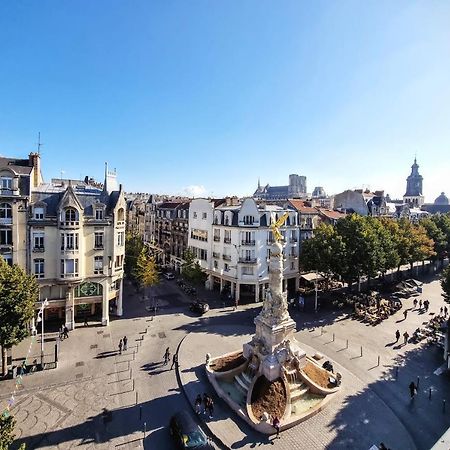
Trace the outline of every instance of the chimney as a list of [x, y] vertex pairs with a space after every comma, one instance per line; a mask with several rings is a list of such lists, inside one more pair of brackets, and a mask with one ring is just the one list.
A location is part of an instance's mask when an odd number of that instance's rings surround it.
[[40, 164], [40, 157], [39, 153], [31, 152], [29, 155], [29, 166], [33, 168], [31, 182], [32, 187], [34, 188], [38, 186], [43, 182], [42, 178]]

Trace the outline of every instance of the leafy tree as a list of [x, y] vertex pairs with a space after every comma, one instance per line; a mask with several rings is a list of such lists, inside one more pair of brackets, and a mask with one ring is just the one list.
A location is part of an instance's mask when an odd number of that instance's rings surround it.
[[448, 303], [450, 303], [450, 266], [449, 266], [443, 271], [441, 279], [441, 286], [443, 290], [443, 296], [444, 300]]
[[136, 233], [130, 233], [130, 232], [126, 234], [125, 257], [124, 271], [126, 276], [130, 278], [134, 278], [134, 272], [135, 274], [138, 259], [144, 247], [143, 239]]
[[314, 236], [310, 239], [303, 241], [301, 250], [300, 259], [301, 267], [305, 270], [313, 270], [322, 274], [327, 280], [331, 279], [334, 274], [339, 274], [341, 268], [344, 260], [343, 256], [344, 252], [344, 246], [341, 237], [337, 234], [336, 230], [332, 225], [326, 224], [322, 224], [314, 231]]
[[185, 262], [182, 266], [181, 271], [182, 276], [187, 280], [195, 284], [202, 284], [206, 282], [207, 276], [205, 272], [202, 269], [194, 254], [191, 249], [187, 249], [184, 253], [183, 258]]
[[145, 246], [141, 251], [137, 259], [136, 266], [133, 275], [140, 285], [140, 286], [144, 288], [144, 295], [145, 293], [145, 289], [153, 286], [159, 283], [159, 277], [156, 265], [155, 258], [149, 255], [148, 249]]
[[409, 263], [412, 271], [414, 262], [423, 261], [427, 259], [433, 258], [436, 254], [434, 250], [434, 241], [428, 236], [425, 228], [422, 225], [418, 224], [417, 225], [413, 225], [412, 229], [411, 256]]
[[448, 243], [446, 234], [443, 231], [437, 224], [433, 218], [426, 218], [420, 221], [420, 225], [424, 227], [426, 231], [428, 237], [434, 241], [434, 251], [435, 255], [433, 257], [434, 260], [438, 259], [441, 260], [444, 258], [447, 250], [447, 245]]
[[398, 267], [400, 259], [398, 252], [398, 234], [399, 230], [397, 222], [391, 219], [383, 218], [377, 220], [376, 229], [382, 250], [382, 256], [380, 263], [379, 271], [382, 273], [383, 277], [387, 271]]
[[[9, 446], [13, 443], [15, 437], [14, 434], [14, 429], [16, 421], [13, 416], [9, 414], [5, 415], [1, 414], [0, 417], [0, 450], [9, 450]], [[18, 450], [25, 450], [25, 444], [22, 444]]]
[[34, 315], [34, 306], [39, 296], [39, 287], [34, 277], [25, 273], [20, 267], [16, 265], [10, 266], [0, 257], [0, 344], [2, 351], [2, 361], [3, 359], [2, 372], [3, 376], [7, 376], [7, 349], [17, 344], [29, 335], [29, 325]]
[[[448, 256], [450, 253], [450, 214], [446, 213], [448, 214], [436, 214], [431, 217], [431, 219], [435, 222], [437, 226], [442, 232], [445, 236], [446, 242], [447, 242], [445, 251]], [[446, 256], [445, 254], [442, 256], [442, 260]]]

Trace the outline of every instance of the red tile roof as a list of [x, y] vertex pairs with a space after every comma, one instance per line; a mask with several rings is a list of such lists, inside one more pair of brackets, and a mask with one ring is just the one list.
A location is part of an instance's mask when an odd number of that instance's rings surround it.
[[318, 208], [318, 209], [320, 213], [321, 214], [330, 219], [334, 219], [335, 220], [345, 217], [347, 215], [344, 213], [339, 211], [326, 209], [320, 208]]
[[304, 200], [294, 199], [292, 199], [288, 202], [299, 212], [305, 214], [318, 214], [318, 212], [317, 208], [306, 205]]

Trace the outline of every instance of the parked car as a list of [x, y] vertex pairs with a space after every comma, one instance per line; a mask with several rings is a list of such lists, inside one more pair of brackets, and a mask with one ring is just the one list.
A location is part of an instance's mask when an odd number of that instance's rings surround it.
[[204, 302], [197, 301], [190, 303], [189, 309], [193, 312], [200, 313], [198, 314], [203, 314], [209, 311], [209, 307], [208, 303]]
[[170, 433], [172, 436], [178, 449], [188, 449], [209, 450], [213, 450], [212, 446], [208, 441], [208, 439], [197, 423], [193, 419], [186, 411], [181, 411], [172, 416], [170, 421], [169, 428]]
[[165, 274], [164, 272], [164, 276], [167, 280], [171, 280], [175, 278], [174, 274], [170, 272], [166, 272]]

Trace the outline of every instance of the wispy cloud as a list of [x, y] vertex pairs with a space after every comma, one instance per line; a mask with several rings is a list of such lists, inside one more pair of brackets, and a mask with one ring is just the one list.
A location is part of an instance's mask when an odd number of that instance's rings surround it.
[[202, 185], [189, 185], [182, 190], [183, 194], [189, 197], [198, 197], [205, 196], [206, 194], [206, 190], [204, 186]]

